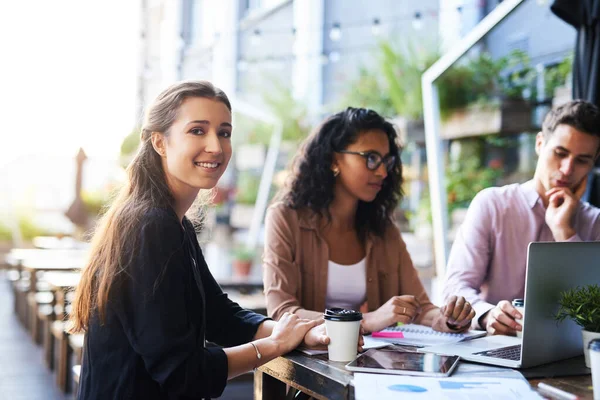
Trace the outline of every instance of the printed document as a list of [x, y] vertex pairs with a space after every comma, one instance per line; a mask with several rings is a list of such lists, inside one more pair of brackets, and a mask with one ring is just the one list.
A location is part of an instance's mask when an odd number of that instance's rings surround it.
[[520, 379], [505, 378], [465, 377], [435, 378], [377, 374], [354, 373], [355, 396], [356, 400], [389, 400], [401, 398], [405, 400], [419, 399], [476, 400], [507, 400], [511, 399], [526, 400], [539, 400], [543, 398], [531, 388], [527, 381]]

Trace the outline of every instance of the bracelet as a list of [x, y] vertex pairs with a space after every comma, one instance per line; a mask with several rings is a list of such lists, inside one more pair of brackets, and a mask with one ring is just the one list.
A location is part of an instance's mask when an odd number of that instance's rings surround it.
[[251, 342], [249, 343], [254, 347], [256, 352], [257, 358], [259, 361], [262, 357], [262, 355], [259, 350], [255, 343]]

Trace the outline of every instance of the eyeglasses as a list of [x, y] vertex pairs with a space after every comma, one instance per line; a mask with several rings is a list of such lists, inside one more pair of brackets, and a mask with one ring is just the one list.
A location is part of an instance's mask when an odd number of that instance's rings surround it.
[[377, 170], [382, 163], [384, 164], [387, 171], [388, 172], [392, 171], [394, 167], [396, 160], [396, 155], [390, 154], [384, 157], [380, 153], [376, 151], [362, 152], [357, 152], [342, 150], [336, 152], [340, 153], [358, 155], [366, 159], [366, 165], [368, 169], [373, 171]]

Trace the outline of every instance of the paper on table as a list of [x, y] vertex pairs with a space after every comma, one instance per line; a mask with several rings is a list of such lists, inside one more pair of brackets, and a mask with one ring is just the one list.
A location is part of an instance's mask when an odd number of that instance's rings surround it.
[[510, 368], [467, 362], [461, 360], [458, 366], [451, 376], [454, 378], [466, 376], [470, 378], [482, 376], [484, 378], [505, 378], [520, 379], [527, 383], [526, 378], [518, 371]]
[[[377, 339], [370, 336], [363, 336], [364, 342], [363, 349], [365, 350], [373, 348], [379, 348], [389, 346], [391, 342]], [[301, 349], [297, 349], [300, 351], [308, 355], [313, 355], [326, 354], [329, 352], [326, 350], [321, 350]]]
[[377, 338], [391, 343], [408, 345], [429, 346], [443, 344], [457, 343], [464, 340], [468, 340], [487, 335], [485, 331], [472, 330], [462, 333], [457, 333], [439, 332], [434, 330], [430, 327], [416, 324], [409, 324], [396, 327], [389, 327], [380, 332], [386, 333], [399, 332], [403, 333], [403, 338]]
[[419, 399], [445, 399], [478, 400], [482, 399], [493, 400], [506, 400], [510, 399], [529, 400], [536, 400], [543, 399], [538, 393], [534, 391], [526, 381], [518, 379], [474, 377], [435, 378], [392, 375], [354, 373], [355, 397], [358, 400], [376, 399], [380, 400], [397, 399], [401, 396], [402, 400]]

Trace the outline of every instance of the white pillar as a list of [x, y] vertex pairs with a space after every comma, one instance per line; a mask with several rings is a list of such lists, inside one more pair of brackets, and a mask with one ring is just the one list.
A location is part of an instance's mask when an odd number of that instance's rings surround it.
[[323, 51], [323, 30], [316, 28], [324, 25], [324, 0], [302, 0], [293, 2], [294, 26], [297, 32], [294, 47], [295, 62], [293, 69], [293, 94], [294, 98], [306, 104], [310, 116], [316, 116], [320, 111], [323, 100], [323, 69], [320, 56]]
[[214, 15], [215, 21], [214, 25], [217, 38], [213, 47], [212, 79], [214, 84], [221, 89], [230, 97], [234, 97], [237, 87], [237, 69], [238, 47], [238, 33], [236, 28], [239, 24], [238, 17], [238, 0], [220, 0], [217, 7], [216, 3], [206, 3], [211, 4], [215, 7]]
[[180, 61], [180, 54], [182, 43], [180, 34], [181, 30], [181, 0], [163, 1], [163, 17], [160, 24], [160, 51], [161, 87], [164, 88], [171, 84], [179, 79], [178, 68]]
[[431, 208], [434, 238], [434, 250], [436, 273], [437, 279], [443, 280], [445, 276], [445, 270], [448, 253], [448, 244], [446, 235], [448, 231], [447, 200], [444, 171], [444, 153], [442, 149], [443, 145], [440, 139], [440, 112], [437, 88], [426, 72], [422, 79], [422, 86], [424, 106], [424, 119], [428, 170]]

